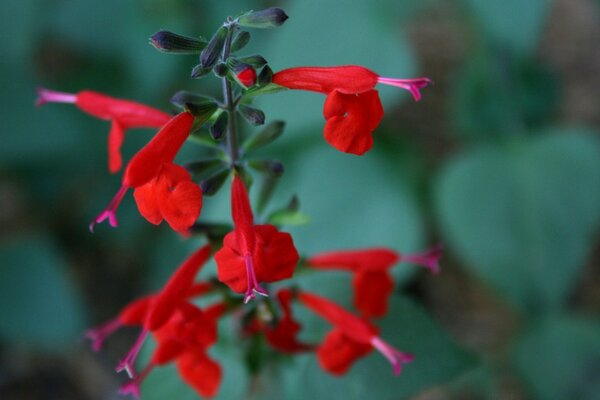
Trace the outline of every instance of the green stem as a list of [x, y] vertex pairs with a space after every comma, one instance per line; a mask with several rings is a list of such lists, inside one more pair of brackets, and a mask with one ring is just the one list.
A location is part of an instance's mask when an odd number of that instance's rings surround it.
[[[228, 115], [228, 126], [226, 135], [227, 147], [232, 168], [234, 167], [239, 157], [238, 134], [237, 129], [236, 106], [231, 83], [225, 76], [222, 80], [224, 103], [225, 108]], [[222, 58], [224, 63], [226, 62], [230, 54], [234, 25], [229, 25], [228, 31], [223, 50]]]

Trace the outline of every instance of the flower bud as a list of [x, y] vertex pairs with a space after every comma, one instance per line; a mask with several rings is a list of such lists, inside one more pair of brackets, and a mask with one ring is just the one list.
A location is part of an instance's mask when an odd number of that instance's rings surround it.
[[240, 26], [252, 28], [266, 29], [280, 26], [289, 18], [281, 8], [272, 7], [258, 11], [251, 11], [243, 15], [238, 18], [238, 23]]
[[217, 76], [222, 78], [223, 77], [227, 76], [228, 70], [227, 64], [223, 63], [219, 63], [214, 67], [213, 71]]
[[209, 133], [214, 140], [218, 141], [222, 139], [227, 128], [228, 122], [228, 112], [222, 112], [218, 117], [214, 123], [209, 129]]
[[254, 85], [256, 82], [256, 73], [255, 69], [250, 66], [249, 66], [236, 73], [237, 80], [241, 83], [246, 87], [250, 87]]
[[160, 30], [150, 37], [150, 42], [158, 51], [183, 54], [192, 54], [200, 52], [206, 47], [207, 43], [205, 39], [197, 39], [173, 33], [165, 30]]
[[241, 104], [238, 107], [238, 109], [245, 120], [252, 125], [263, 125], [265, 121], [265, 114], [261, 110], [257, 109]]
[[231, 52], [235, 52], [240, 50], [246, 46], [249, 42], [251, 37], [250, 33], [246, 31], [241, 31], [233, 40], [231, 46]]
[[267, 64], [267, 60], [263, 57], [260, 55], [253, 55], [251, 56], [242, 57], [238, 58], [238, 60], [243, 63], [251, 65], [255, 68], [260, 68]]
[[218, 60], [223, 48], [228, 32], [228, 28], [224, 27], [219, 28], [213, 36], [208, 44], [200, 54], [200, 66], [205, 69], [209, 69], [213, 67]]

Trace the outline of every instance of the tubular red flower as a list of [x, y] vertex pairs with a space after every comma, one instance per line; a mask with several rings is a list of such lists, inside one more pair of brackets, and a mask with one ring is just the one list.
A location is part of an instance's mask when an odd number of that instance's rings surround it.
[[300, 292], [298, 298], [305, 306], [330, 323], [335, 328], [328, 335], [318, 350], [318, 355], [321, 366], [327, 371], [337, 375], [345, 374], [357, 359], [367, 354], [374, 348], [382, 353], [392, 365], [395, 375], [400, 374], [402, 364], [412, 361], [413, 356], [399, 351], [389, 344], [383, 341], [377, 334], [377, 330], [373, 325], [349, 312], [340, 306], [320, 296], [305, 292]]
[[399, 87], [410, 91], [416, 102], [421, 98], [420, 90], [432, 82], [429, 78], [399, 79], [382, 77], [367, 68], [352, 65], [328, 67], [299, 67], [282, 70], [273, 76], [272, 83], [291, 89], [313, 91], [326, 94], [327, 98], [324, 109], [324, 115], [327, 120], [324, 131], [326, 140], [335, 148], [343, 152], [360, 155], [370, 150], [373, 144], [372, 133], [379, 123], [383, 115], [383, 109], [377, 91], [373, 89], [377, 83]]
[[58, 92], [39, 87], [36, 105], [40, 106], [49, 102], [72, 103], [85, 112], [98, 118], [111, 121], [111, 127], [108, 138], [108, 149], [109, 169], [111, 173], [116, 173], [122, 166], [121, 146], [124, 140], [126, 130], [132, 128], [159, 128], [172, 119], [170, 115], [154, 108], [132, 101], [115, 98], [96, 92], [85, 90], [75, 94]]
[[231, 192], [232, 217], [235, 229], [225, 236], [223, 247], [215, 254], [218, 270], [218, 279], [227, 285], [236, 293], [245, 293], [244, 303], [255, 297], [255, 293], [262, 295], [268, 295], [267, 291], [260, 286], [260, 282], [273, 282], [290, 278], [298, 261], [299, 257], [293, 243], [292, 237], [287, 233], [279, 232], [273, 225], [254, 225], [253, 217], [247, 191], [239, 176], [234, 176]]
[[394, 282], [389, 270], [396, 264], [400, 262], [411, 262], [425, 267], [435, 274], [439, 272], [439, 259], [442, 255], [441, 246], [435, 246], [430, 249], [420, 253], [408, 254], [399, 254], [387, 248], [377, 248], [331, 252], [319, 254], [308, 259], [307, 264], [316, 269], [343, 269], [354, 273], [353, 285], [354, 289], [354, 306], [366, 317], [380, 317], [386, 314], [388, 309], [388, 301], [394, 287]]
[[160, 224], [164, 218], [174, 230], [184, 233], [196, 221], [200, 213], [202, 205], [202, 193], [200, 187], [191, 181], [191, 175], [183, 168], [172, 163], [175, 156], [189, 135], [194, 119], [193, 115], [188, 112], [183, 112], [174, 117], [156, 134], [152, 140], [137, 153], [129, 162], [124, 174], [122, 187], [104, 211], [98, 215], [90, 225], [90, 230], [93, 231], [95, 224], [108, 219], [112, 227], [117, 226], [116, 210], [123, 197], [129, 188], [135, 188], [134, 196], [140, 212], [148, 221], [154, 224]]

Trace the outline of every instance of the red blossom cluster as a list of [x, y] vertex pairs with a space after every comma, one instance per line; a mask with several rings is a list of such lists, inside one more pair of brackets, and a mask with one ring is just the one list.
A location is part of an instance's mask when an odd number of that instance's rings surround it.
[[[395, 375], [400, 373], [402, 365], [411, 361], [413, 356], [400, 351], [381, 339], [373, 320], [387, 314], [389, 300], [395, 285], [390, 269], [400, 262], [419, 264], [437, 274], [441, 251], [439, 247], [417, 254], [401, 254], [386, 248], [341, 251], [319, 254], [301, 260], [291, 235], [272, 223], [256, 223], [249, 196], [245, 154], [238, 150], [235, 118], [238, 112], [252, 123], [261, 122], [261, 112], [242, 103], [245, 94], [264, 89], [268, 92], [285, 88], [319, 92], [327, 95], [324, 108], [326, 141], [343, 152], [363, 154], [373, 145], [372, 133], [383, 117], [383, 110], [375, 85], [379, 83], [397, 86], [409, 90], [417, 101], [421, 98], [419, 90], [431, 82], [426, 78], [405, 80], [384, 78], [364, 67], [354, 66], [289, 68], [274, 74], [266, 65], [258, 76], [252, 63], [264, 63], [262, 57], [248, 57], [230, 62], [233, 34], [239, 26], [272, 27], [288, 19], [281, 9], [268, 9], [228, 20], [208, 43], [162, 31], [153, 36], [152, 44], [164, 51], [200, 51], [200, 63], [191, 74], [196, 78], [213, 69], [223, 79], [225, 101], [221, 103], [200, 96], [181, 94], [183, 110], [173, 116], [145, 105], [89, 91], [72, 94], [40, 89], [37, 105], [52, 102], [73, 103], [84, 112], [112, 123], [108, 143], [110, 172], [117, 173], [122, 165], [121, 147], [126, 130], [134, 128], [158, 128], [154, 137], [128, 161], [121, 179], [121, 187], [109, 205], [90, 223], [90, 229], [107, 218], [110, 226], [117, 227], [116, 210], [128, 190], [132, 188], [139, 213], [151, 223], [158, 226], [164, 219], [175, 232], [190, 235], [195, 232], [203, 203], [203, 189], [210, 186], [195, 181], [191, 170], [175, 163], [175, 157], [192, 132], [209, 123], [213, 140], [218, 141], [224, 126], [227, 133], [224, 147], [229, 153], [225, 171], [212, 176], [231, 177], [231, 231], [216, 238], [209, 236], [209, 243], [197, 250], [178, 267], [161, 290], [132, 301], [112, 320], [86, 334], [97, 352], [107, 337], [122, 326], [137, 327], [141, 332], [128, 354], [118, 363], [117, 371], [126, 371], [130, 379], [119, 392], [139, 397], [141, 383], [155, 367], [175, 363], [182, 379], [202, 396], [211, 397], [217, 393], [224, 371], [209, 355], [210, 348], [218, 341], [218, 320], [228, 317], [240, 320], [240, 337], [261, 337], [276, 351], [290, 354], [315, 351], [323, 369], [334, 375], [345, 374], [357, 360], [375, 349], [391, 362]], [[341, 269], [353, 274], [355, 314], [328, 299], [295, 286], [276, 290], [275, 303], [269, 296], [268, 284], [291, 279], [299, 264], [308, 270]], [[320, 344], [301, 341], [302, 324], [294, 318], [293, 303], [306, 307], [333, 327]], [[135, 368], [136, 357], [150, 335], [157, 345], [147, 365], [138, 373]], [[217, 264], [216, 280], [197, 280], [198, 272], [212, 256]], [[200, 306], [199, 299], [206, 301], [207, 294], [220, 299], [207, 306]], [[267, 142], [276, 134], [269, 133], [254, 142]], [[256, 311], [263, 304], [269, 305], [267, 314]], [[258, 294], [264, 297], [245, 306]], [[242, 302], [231, 292], [244, 295]]]

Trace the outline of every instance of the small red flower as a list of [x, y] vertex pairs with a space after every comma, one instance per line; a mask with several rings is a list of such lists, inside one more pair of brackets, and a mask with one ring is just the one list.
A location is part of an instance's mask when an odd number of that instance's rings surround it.
[[313, 91], [326, 94], [327, 98], [324, 109], [324, 115], [326, 122], [324, 133], [326, 141], [337, 149], [343, 152], [361, 155], [370, 149], [373, 143], [372, 134], [383, 116], [383, 109], [377, 91], [373, 89], [377, 83], [399, 87], [410, 91], [416, 102], [421, 98], [420, 90], [430, 84], [431, 80], [427, 78], [405, 79], [397, 79], [382, 77], [370, 70], [361, 66], [350, 65], [331, 67], [299, 67], [282, 70], [273, 76], [272, 83], [291, 89]]
[[215, 255], [218, 271], [218, 279], [227, 285], [236, 293], [245, 293], [244, 303], [255, 297], [255, 293], [262, 295], [268, 295], [267, 291], [260, 286], [259, 282], [273, 282], [290, 278], [299, 259], [299, 256], [294, 246], [292, 238], [288, 233], [279, 232], [274, 225], [255, 225], [247, 191], [241, 179], [235, 175], [232, 186], [231, 193], [232, 218], [236, 228], [225, 236], [223, 246]]
[[283, 313], [273, 328], [266, 327], [266, 334], [267, 342], [274, 348], [282, 352], [290, 354], [314, 350], [314, 346], [298, 341], [297, 336], [301, 329], [301, 324], [294, 320], [292, 312], [291, 304], [293, 297], [292, 291], [288, 289], [283, 289], [277, 292], [277, 297]]
[[251, 67], [247, 67], [236, 73], [237, 79], [246, 87], [250, 87], [254, 85], [256, 81], [256, 77], [257, 77], [255, 69]]
[[48, 102], [73, 103], [83, 111], [98, 118], [111, 121], [111, 128], [108, 138], [108, 151], [109, 169], [111, 173], [115, 173], [122, 167], [122, 156], [120, 151], [125, 135], [126, 130], [132, 128], [159, 128], [172, 119], [170, 115], [154, 108], [132, 101], [114, 98], [103, 94], [91, 91], [82, 91], [76, 94], [65, 93], [39, 88], [36, 105], [40, 106]]
[[154, 224], [160, 224], [164, 218], [175, 231], [184, 232], [196, 221], [200, 213], [202, 205], [202, 192], [199, 186], [192, 182], [190, 174], [183, 168], [173, 163], [175, 156], [189, 135], [194, 119], [193, 115], [188, 112], [183, 112], [174, 117], [156, 134], [154, 138], [129, 161], [123, 177], [121, 188], [107, 207], [89, 226], [93, 232], [94, 225], [108, 219], [111, 226], [117, 226], [116, 209], [129, 188], [135, 188], [134, 196], [140, 212], [148, 221]]
[[403, 364], [410, 362], [414, 357], [409, 354], [399, 351], [389, 344], [383, 341], [377, 334], [376, 328], [367, 321], [356, 316], [335, 303], [324, 298], [307, 292], [299, 292], [298, 299], [308, 308], [331, 324], [334, 328], [327, 336], [317, 351], [317, 355], [322, 368], [335, 375], [341, 375], [347, 372], [356, 360], [366, 355], [374, 348], [381, 352], [392, 365], [394, 374], [399, 375]]
[[424, 252], [411, 254], [400, 254], [386, 248], [375, 248], [359, 250], [339, 251], [318, 254], [308, 259], [307, 263], [312, 267], [318, 269], [337, 269], [348, 270], [354, 274], [353, 284], [354, 290], [354, 306], [365, 317], [380, 317], [387, 314], [389, 297], [394, 290], [394, 282], [389, 270], [396, 264], [400, 262], [409, 262], [423, 266], [435, 274], [439, 273], [439, 260], [442, 254], [441, 246], [436, 246]]

